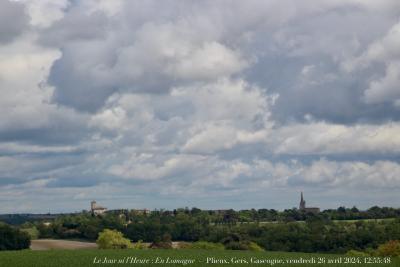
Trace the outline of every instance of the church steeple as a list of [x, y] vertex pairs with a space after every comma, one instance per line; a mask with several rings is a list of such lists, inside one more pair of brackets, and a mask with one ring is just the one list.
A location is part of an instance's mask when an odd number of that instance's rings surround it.
[[300, 210], [304, 210], [306, 207], [306, 203], [303, 197], [303, 192], [301, 192], [301, 198], [299, 208]]

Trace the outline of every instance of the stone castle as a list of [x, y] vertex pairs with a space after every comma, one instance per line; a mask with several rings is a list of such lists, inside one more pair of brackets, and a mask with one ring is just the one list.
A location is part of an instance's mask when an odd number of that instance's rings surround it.
[[97, 215], [102, 214], [108, 210], [106, 209], [108, 208], [97, 205], [96, 201], [93, 200], [91, 203], [91, 212], [93, 215]]

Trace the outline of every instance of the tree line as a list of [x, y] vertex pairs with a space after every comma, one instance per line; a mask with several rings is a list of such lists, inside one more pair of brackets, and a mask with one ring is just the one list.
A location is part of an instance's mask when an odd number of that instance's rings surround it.
[[[171, 240], [192, 242], [205, 241], [223, 244], [227, 249], [246, 249], [251, 242], [257, 244], [266, 250], [273, 251], [322, 252], [342, 253], [352, 250], [361, 250], [376, 249], [378, 245], [394, 239], [400, 239], [400, 220], [397, 209], [373, 207], [367, 211], [362, 212], [354, 208], [350, 209], [342, 208], [322, 212], [318, 214], [307, 213], [294, 209], [280, 212], [272, 210], [226, 211], [203, 211], [199, 209], [180, 209], [172, 211], [154, 211], [149, 214], [137, 214], [132, 211], [120, 211], [110, 212], [100, 216], [95, 216], [89, 213], [84, 213], [59, 217], [50, 224], [39, 222], [24, 224], [21, 228], [36, 228], [40, 238], [81, 238], [89, 240], [96, 240], [100, 232], [106, 229], [117, 230], [132, 241], [158, 242], [168, 235]], [[360, 220], [364, 218], [370, 220]], [[393, 219], [383, 219], [390, 217]]]

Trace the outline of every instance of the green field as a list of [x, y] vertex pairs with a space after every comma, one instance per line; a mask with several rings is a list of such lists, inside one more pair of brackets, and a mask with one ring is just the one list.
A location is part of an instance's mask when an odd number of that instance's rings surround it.
[[[400, 258], [390, 259], [390, 263], [370, 263], [375, 259], [352, 258], [341, 255], [293, 253], [269, 252], [227, 251], [218, 251], [192, 250], [187, 250], [60, 250], [38, 251], [24, 250], [26, 251], [12, 251], [0, 252], [0, 267], [10, 267], [19, 266], [48, 267], [69, 266], [73, 267], [84, 266], [191, 266], [290, 266], [377, 266], [400, 266]], [[287, 260], [303, 260], [309, 260], [312, 263], [287, 263]], [[328, 263], [331, 261], [342, 261], [342, 263]], [[386, 258], [378, 258], [378, 260], [389, 260]], [[139, 263], [147, 260], [149, 263]], [[354, 263], [344, 263], [350, 260]], [[221, 263], [224, 259], [228, 263]], [[103, 263], [105, 259], [109, 263]], [[126, 263], [118, 263], [123, 260]], [[178, 261], [178, 263], [171, 263], [174, 261]], [[132, 261], [136, 258], [137, 262]]]

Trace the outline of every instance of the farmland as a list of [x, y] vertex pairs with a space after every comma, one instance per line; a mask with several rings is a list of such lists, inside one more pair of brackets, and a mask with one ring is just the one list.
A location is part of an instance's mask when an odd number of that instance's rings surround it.
[[[0, 252], [0, 266], [41, 266], [45, 267], [50, 266], [115, 266], [205, 266], [283, 266], [329, 266], [333, 267], [346, 266], [400, 266], [400, 258], [377, 258], [383, 263], [373, 263], [373, 259], [358, 257], [349, 257], [342, 255], [277, 252], [222, 251], [196, 250], [185, 249], [179, 250], [107, 250], [88, 249], [84, 250], [58, 250], [36, 251], [29, 250]], [[309, 262], [301, 264], [294, 262]], [[345, 263], [349, 261], [352, 263]]]
[[33, 240], [32, 239], [30, 248], [33, 250], [40, 250], [61, 249], [92, 249], [97, 248], [97, 244], [90, 242], [84, 242], [65, 240], [44, 239], [40, 239], [38, 240]]

